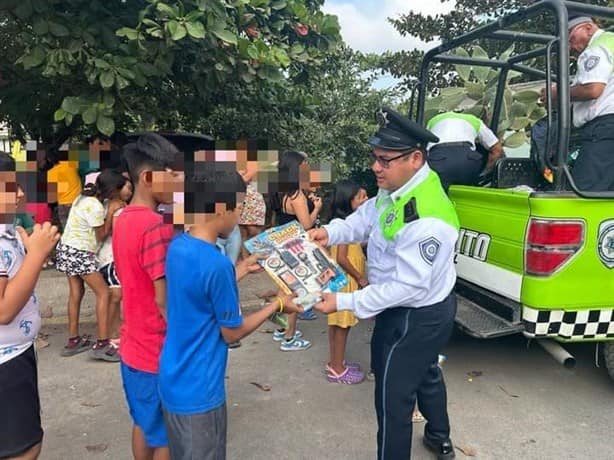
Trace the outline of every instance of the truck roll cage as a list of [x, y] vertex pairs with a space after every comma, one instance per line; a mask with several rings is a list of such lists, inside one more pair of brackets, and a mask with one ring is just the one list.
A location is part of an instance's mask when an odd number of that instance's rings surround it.
[[[418, 90], [417, 105], [417, 122], [423, 124], [430, 66], [434, 63], [462, 64], [500, 69], [493, 110], [493, 118], [490, 125], [491, 129], [496, 132], [499, 124], [505, 88], [508, 72], [512, 70], [545, 80], [547, 97], [546, 101], [548, 136], [552, 127], [551, 82], [557, 82], [558, 86], [557, 104], [560, 108], [558, 112], [555, 163], [548, 165], [553, 172], [555, 191], [567, 190], [567, 184], [578, 195], [585, 198], [614, 198], [614, 192], [592, 192], [579, 190], [574, 182], [567, 164], [571, 124], [570, 97], [568, 18], [570, 13], [580, 13], [592, 17], [614, 19], [614, 8], [591, 5], [571, 1], [553, 0], [542, 0], [532, 5], [476, 28], [436, 47], [426, 53], [421, 64], [420, 74], [414, 90]], [[475, 58], [455, 55], [449, 52], [459, 47], [485, 38], [496, 40], [537, 44], [542, 46], [532, 50], [510, 56], [507, 60]], [[513, 31], [506, 28], [545, 14], [552, 14], [555, 21], [556, 35]], [[522, 63], [537, 57], [545, 57], [546, 63], [545, 71]], [[413, 112], [415, 99], [412, 95], [410, 106], [410, 116]], [[552, 56], [553, 52], [557, 56], [553, 73]], [[545, 150], [549, 153], [551, 145]]]

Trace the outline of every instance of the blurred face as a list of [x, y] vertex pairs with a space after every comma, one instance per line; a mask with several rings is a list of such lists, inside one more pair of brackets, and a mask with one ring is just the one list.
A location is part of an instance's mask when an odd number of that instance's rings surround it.
[[[210, 223], [215, 220], [217, 224], [219, 236], [223, 238], [227, 238], [238, 223], [240, 217], [243, 209], [243, 202], [245, 197], [245, 193], [239, 193], [237, 196], [237, 207], [233, 210], [228, 210], [226, 203], [216, 203], [214, 213], [188, 213], [182, 216], [180, 222], [184, 224], [186, 228], [195, 225], [200, 225]], [[176, 218], [174, 222], [179, 223]]]
[[25, 195], [21, 187], [17, 182], [16, 172], [0, 172], [0, 218], [2, 223], [10, 223], [17, 210], [18, 205], [21, 203]]
[[424, 164], [422, 153], [418, 150], [403, 152], [386, 150], [375, 147], [372, 153], [372, 170], [376, 177], [378, 187], [391, 192], [395, 191], [409, 181]]
[[133, 191], [133, 187], [131, 181], [126, 181], [119, 194], [119, 197], [122, 201], [127, 202], [129, 201], [132, 195]]
[[590, 22], [586, 22], [578, 25], [569, 32], [569, 43], [571, 51], [575, 54], [581, 54], [585, 50], [589, 43], [597, 27], [594, 23]]
[[238, 223], [240, 217], [243, 209], [243, 202], [245, 194], [240, 194], [236, 199], [241, 201], [237, 203], [237, 207], [232, 211], [226, 210], [226, 205], [224, 204], [221, 205], [221, 212], [220, 212], [222, 225], [221, 224], [220, 235], [225, 238], [228, 237]]
[[367, 191], [362, 188], [361, 187], [357, 194], [353, 197], [350, 203], [351, 205], [352, 210], [354, 211], [361, 205], [368, 200]]
[[308, 189], [310, 185], [310, 167], [308, 162], [305, 160], [299, 165], [299, 181], [301, 189]]
[[149, 184], [154, 198], [158, 203], [169, 204], [173, 203], [174, 199], [174, 193], [183, 191], [184, 176], [183, 172], [173, 170], [169, 168], [163, 171], [142, 171], [140, 180], [144, 176], [145, 181]]

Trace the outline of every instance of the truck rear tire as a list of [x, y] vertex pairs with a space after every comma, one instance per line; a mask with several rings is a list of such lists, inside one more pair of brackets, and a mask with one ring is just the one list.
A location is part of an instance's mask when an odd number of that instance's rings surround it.
[[614, 381], [614, 341], [607, 341], [609, 342], [604, 342], [603, 349], [604, 358], [606, 367], [610, 376]]

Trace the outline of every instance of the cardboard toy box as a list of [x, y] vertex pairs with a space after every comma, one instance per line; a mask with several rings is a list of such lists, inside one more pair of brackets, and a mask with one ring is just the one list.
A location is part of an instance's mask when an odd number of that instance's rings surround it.
[[251, 253], [261, 253], [269, 255], [259, 262], [285, 293], [297, 293], [297, 301], [306, 309], [311, 308], [319, 299], [319, 295], [324, 292], [338, 292], [348, 284], [348, 279], [346, 274], [324, 249], [311, 242], [307, 233], [297, 221], [293, 221], [287, 224], [269, 229], [245, 242], [245, 247]]

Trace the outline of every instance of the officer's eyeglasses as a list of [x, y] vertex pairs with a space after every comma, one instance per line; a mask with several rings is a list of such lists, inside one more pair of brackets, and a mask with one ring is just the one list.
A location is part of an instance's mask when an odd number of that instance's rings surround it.
[[384, 158], [376, 155], [371, 151], [370, 156], [372, 162], [377, 162], [381, 166], [386, 169], [390, 168], [390, 163], [398, 159], [402, 158], [411, 154], [417, 150], [409, 150], [391, 158]]

